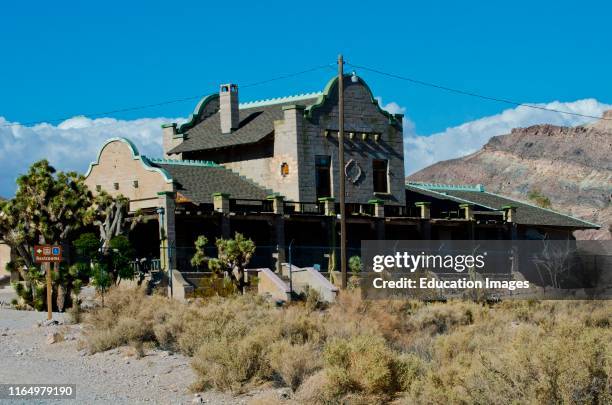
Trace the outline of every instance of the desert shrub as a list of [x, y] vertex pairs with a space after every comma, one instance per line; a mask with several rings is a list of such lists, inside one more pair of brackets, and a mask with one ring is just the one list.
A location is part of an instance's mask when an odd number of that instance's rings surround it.
[[198, 376], [198, 386], [206, 388], [211, 387], [226, 391], [238, 392], [246, 385], [263, 381], [272, 374], [266, 356], [266, 350], [270, 342], [270, 336], [260, 330], [259, 333], [249, 334], [234, 340], [223, 338], [214, 339], [201, 346], [195, 355], [192, 364]]
[[307, 309], [311, 311], [324, 308], [326, 303], [322, 300], [320, 292], [315, 289], [307, 287], [303, 294], [303, 298]]
[[441, 334], [452, 330], [455, 326], [468, 325], [472, 324], [474, 320], [474, 312], [479, 311], [478, 305], [471, 303], [458, 301], [450, 305], [439, 303], [432, 304], [424, 307], [410, 318], [414, 330], [424, 330], [428, 331], [432, 334]]
[[91, 353], [106, 350], [136, 341], [149, 342], [156, 342], [156, 330], [159, 326], [161, 321], [176, 316], [178, 303], [166, 299], [160, 296], [147, 297], [143, 288], [127, 290], [112, 289], [106, 297], [105, 306], [97, 309], [87, 314], [86, 319], [87, 327], [85, 332], [87, 347]]
[[268, 327], [275, 327], [279, 338], [288, 340], [293, 344], [301, 344], [309, 342], [320, 343], [325, 340], [325, 336], [326, 318], [322, 317], [319, 313], [306, 311], [302, 308], [298, 306], [294, 306], [278, 312], [275, 315], [276, 322], [274, 326], [270, 325]]
[[426, 370], [425, 361], [418, 356], [412, 353], [399, 355], [394, 361], [393, 369], [394, 373], [394, 378], [396, 385], [396, 389], [399, 391], [408, 391], [412, 382], [422, 377]]
[[301, 385], [293, 398], [299, 403], [318, 405], [337, 403], [337, 397], [343, 393], [336, 392], [328, 377], [329, 373], [329, 370], [322, 370], [307, 378]]
[[294, 399], [300, 403], [373, 403], [396, 400], [411, 404], [469, 403], [611, 403], [612, 350], [611, 307], [609, 302], [553, 301], [509, 301], [490, 306], [462, 301], [428, 304], [416, 301], [362, 301], [358, 291], [341, 292], [337, 303], [321, 310], [299, 303], [279, 308], [259, 297], [248, 294], [225, 298], [214, 297], [192, 304], [181, 303], [159, 296], [146, 296], [142, 290], [110, 290], [104, 306], [87, 313], [85, 322], [87, 345], [92, 353], [127, 344], [136, 348], [154, 346], [191, 355], [197, 378], [196, 387], [239, 392], [261, 382], [283, 383], [295, 390]]
[[284, 383], [295, 391], [303, 381], [307, 377], [312, 374], [321, 367], [320, 353], [315, 344], [311, 343], [301, 344], [292, 344], [290, 340], [285, 339], [277, 342], [271, 345], [268, 356], [270, 366], [275, 373], [281, 378]]
[[544, 208], [551, 208], [552, 206], [550, 199], [546, 196], [542, 194], [540, 190], [536, 189], [531, 189], [528, 193], [527, 197], [537, 205]]
[[72, 306], [68, 309], [67, 313], [69, 322], [73, 324], [80, 324], [83, 318], [83, 311], [78, 303], [74, 303], [76, 304]]
[[344, 339], [334, 339], [326, 345], [324, 354], [325, 364], [331, 383], [339, 388], [340, 392], [346, 393], [353, 389], [368, 394], [382, 394], [394, 392], [396, 385], [394, 367], [395, 354], [387, 345], [383, 338], [376, 336], [357, 336], [348, 340]]
[[[609, 340], [612, 335], [609, 328], [585, 327], [585, 320], [589, 318], [591, 303], [548, 302], [544, 303], [509, 302], [491, 310], [483, 323], [477, 323], [468, 327], [459, 327], [435, 338], [431, 344], [431, 359], [425, 362], [419, 377], [413, 379], [409, 387], [404, 387], [406, 403], [423, 403], [427, 404], [450, 403], [608, 403], [611, 395], [609, 382], [612, 360], [612, 349]], [[516, 314], [528, 315], [517, 319]]]

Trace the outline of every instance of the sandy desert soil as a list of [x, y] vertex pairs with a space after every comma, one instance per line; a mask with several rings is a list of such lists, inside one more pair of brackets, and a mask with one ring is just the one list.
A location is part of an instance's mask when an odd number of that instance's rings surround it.
[[[207, 392], [195, 394], [188, 389], [195, 378], [187, 357], [158, 350], [146, 350], [145, 357], [137, 358], [131, 348], [127, 347], [91, 355], [84, 350], [80, 350], [78, 342], [81, 338], [82, 326], [64, 324], [67, 320], [64, 314], [54, 314], [54, 319], [60, 321], [59, 325], [45, 325], [46, 313], [16, 310], [3, 308], [0, 312], [0, 383], [41, 384], [49, 383], [64, 384], [76, 384], [77, 400], [53, 401], [23, 401], [28, 404], [39, 403], [123, 404], [144, 403], [177, 404], [203, 403], [212, 404], [246, 404], [262, 393], [261, 389], [238, 397], [223, 393]], [[64, 338], [63, 342], [47, 343], [48, 334], [58, 331]], [[0, 400], [0, 403], [18, 403], [14, 401]]]

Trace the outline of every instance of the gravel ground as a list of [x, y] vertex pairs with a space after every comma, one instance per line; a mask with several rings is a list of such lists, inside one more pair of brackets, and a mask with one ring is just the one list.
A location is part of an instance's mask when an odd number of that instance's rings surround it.
[[[157, 350], [148, 350], [143, 358], [136, 358], [131, 348], [125, 347], [91, 355], [80, 349], [78, 342], [81, 336], [81, 325], [64, 325], [65, 319], [64, 314], [54, 314], [54, 319], [60, 321], [59, 325], [45, 326], [46, 313], [0, 309], [0, 383], [37, 384], [76, 384], [76, 400], [52, 401], [25, 401], [21, 403], [114, 404], [148, 403], [175, 404], [206, 403], [211, 404], [245, 404], [266, 391], [259, 390], [237, 397], [215, 392], [191, 393], [188, 386], [196, 379], [189, 364], [189, 359], [184, 356]], [[59, 332], [66, 339], [55, 343], [47, 343], [48, 334]], [[10, 401], [0, 399], [0, 403], [18, 403]], [[283, 393], [278, 389], [278, 396]]]

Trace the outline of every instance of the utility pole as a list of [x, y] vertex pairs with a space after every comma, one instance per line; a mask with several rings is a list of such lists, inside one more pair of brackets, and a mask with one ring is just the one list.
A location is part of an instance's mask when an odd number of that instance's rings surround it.
[[340, 219], [341, 247], [340, 251], [341, 257], [341, 283], [342, 289], [347, 289], [347, 269], [346, 246], [346, 222], [345, 199], [345, 173], [344, 150], [344, 98], [343, 91], [344, 89], [343, 58], [341, 53], [338, 57], [338, 116], [339, 130], [338, 134], [339, 150], [339, 175], [340, 185], [339, 190]]

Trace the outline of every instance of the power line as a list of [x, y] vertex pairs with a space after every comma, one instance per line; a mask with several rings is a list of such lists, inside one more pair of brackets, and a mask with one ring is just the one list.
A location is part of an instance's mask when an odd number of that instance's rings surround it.
[[[77, 114], [70, 117], [57, 118], [47, 120], [33, 121], [22, 123], [16, 123], [4, 124], [0, 126], [1, 127], [23, 126], [34, 125], [43, 123], [58, 122], [64, 121], [78, 115], [90, 117], [97, 117], [114, 114], [134, 111], [189, 101], [200, 99], [207, 94], [202, 94], [200, 95], [187, 97], [164, 101], [156, 103], [118, 109], [103, 112], [84, 114]], [[336, 64], [325, 64], [308, 69], [292, 73], [282, 75], [272, 78], [247, 84], [239, 87], [246, 88], [253, 87], [272, 82], [297, 76], [325, 68], [330, 67]]]
[[[488, 96], [464, 90], [449, 87], [408, 77], [382, 71], [377, 69], [355, 64], [345, 61], [346, 64], [354, 68], [372, 72], [381, 75], [425, 86], [439, 89], [459, 94], [502, 103], [515, 106], [519, 106], [551, 112], [587, 118], [606, 120], [612, 120], [611, 118], [601, 117], [549, 108], [530, 104], [523, 103], [497, 97]], [[97, 117], [146, 109], [200, 99], [207, 94], [200, 94], [200, 95], [181, 98], [143, 105], [118, 109], [95, 113], [83, 114], [77, 114], [67, 117], [19, 123], [13, 123], [0, 125], [1, 127], [24, 126], [64, 121], [78, 115], [93, 117]], [[335, 63], [331, 63], [313, 67], [308, 69], [292, 73], [282, 75], [272, 78], [255, 82], [241, 86], [243, 88], [253, 87], [297, 76], [325, 68], [329, 68], [334, 69]]]
[[459, 94], [507, 104], [511, 105], [524, 107], [575, 116], [605, 120], [612, 120], [611, 118], [601, 117], [554, 109], [535, 105], [518, 102], [502, 98], [488, 96], [472, 92], [445, 86], [411, 78], [391, 73], [384, 72], [380, 70], [368, 67], [345, 62], [348, 65], [355, 68], [371, 72], [385, 76], [425, 86], [439, 89]]

